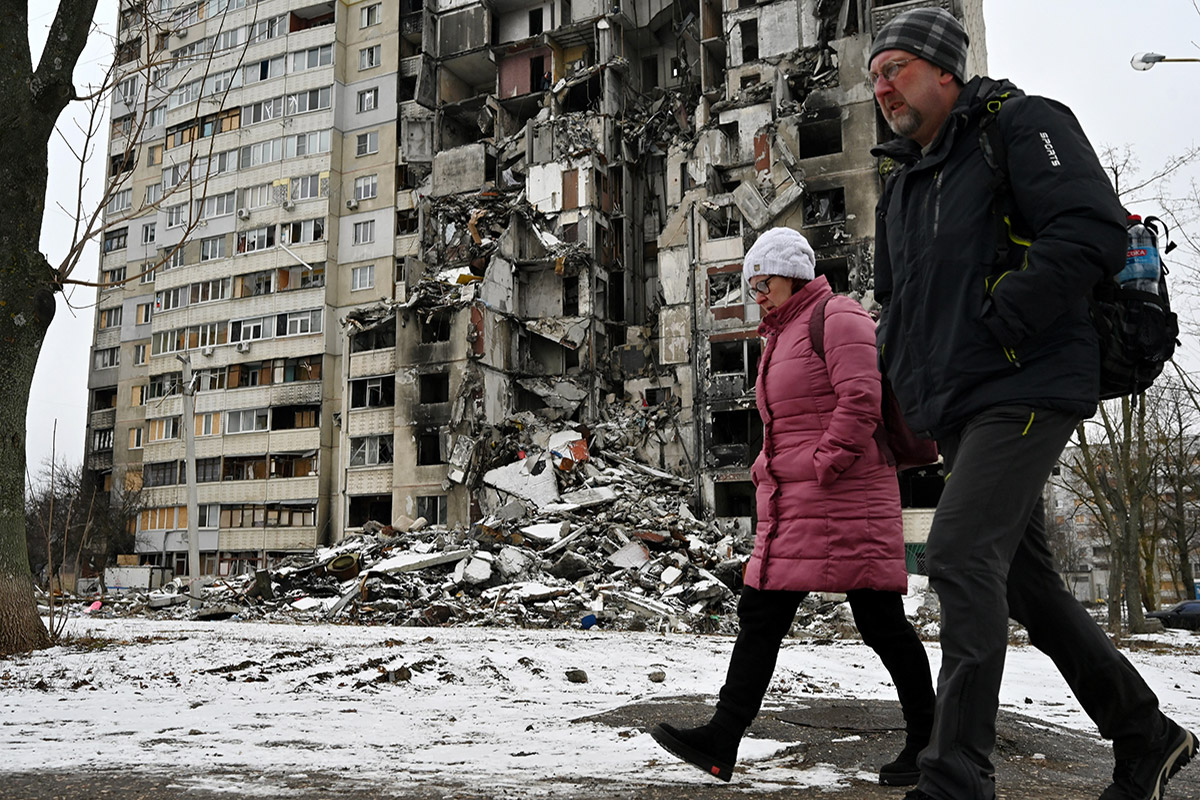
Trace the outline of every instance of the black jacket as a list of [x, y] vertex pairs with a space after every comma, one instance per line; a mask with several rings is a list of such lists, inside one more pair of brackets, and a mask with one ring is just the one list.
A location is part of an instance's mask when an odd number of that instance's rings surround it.
[[[913, 430], [935, 437], [957, 430], [983, 409], [1003, 404], [1027, 404], [1091, 416], [1097, 405], [1099, 360], [1097, 338], [1088, 314], [1088, 290], [1105, 274], [1114, 274], [1123, 267], [1126, 242], [1125, 215], [1099, 160], [1069, 108], [1049, 99], [1025, 95], [1007, 82], [977, 77], [964, 86], [954, 110], [926, 155], [911, 139], [896, 139], [873, 149], [873, 154], [892, 157], [900, 166], [889, 179], [876, 214], [875, 293], [883, 309], [877, 336], [881, 362]], [[1005, 142], [1015, 230], [1031, 245], [1009, 247], [1007, 263], [998, 263], [998, 215], [993, 208], [997, 172], [989, 166], [981, 149], [979, 127], [988, 99], [1008, 92], [994, 121]]]

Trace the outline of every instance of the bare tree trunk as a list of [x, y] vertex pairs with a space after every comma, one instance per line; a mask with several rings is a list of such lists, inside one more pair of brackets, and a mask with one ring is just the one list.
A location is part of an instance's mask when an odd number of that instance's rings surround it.
[[47, 144], [60, 113], [75, 96], [72, 75], [91, 28], [97, 0], [61, 0], [38, 69], [33, 68], [28, 39], [28, 0], [0, 0], [0, 117], [0, 181], [6, 188], [0, 195], [0, 268], [0, 343], [5, 357], [0, 358], [0, 655], [48, 646], [50, 639], [37, 611], [29, 569], [24, 522], [26, 416], [30, 387], [46, 331], [55, 313], [55, 293], [61, 289], [61, 280], [39, 250], [48, 172]]

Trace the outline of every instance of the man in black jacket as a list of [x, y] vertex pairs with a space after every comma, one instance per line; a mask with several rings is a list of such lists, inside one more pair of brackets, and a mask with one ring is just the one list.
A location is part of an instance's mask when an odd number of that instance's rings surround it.
[[[1100, 800], [1158, 800], [1165, 782], [1195, 754], [1196, 738], [1161, 713], [1154, 693], [1064, 586], [1055, 569], [1047, 541], [1040, 493], [1074, 427], [1097, 410], [1099, 363], [1097, 336], [1088, 316], [1087, 293], [1101, 277], [1121, 270], [1126, 240], [1123, 211], [1093, 150], [1069, 109], [1049, 99], [1024, 95], [1009, 83], [979, 77], [966, 82], [967, 33], [953, 16], [941, 9], [925, 8], [902, 12], [880, 30], [871, 48], [869, 80], [884, 118], [898, 137], [873, 151], [898, 165], [890, 176], [877, 213], [875, 289], [883, 311], [877, 336], [881, 362], [913, 429], [935, 438], [945, 459], [947, 479], [925, 550], [930, 578], [942, 605], [942, 652], [934, 740], [920, 755], [921, 780], [909, 799], [994, 800], [992, 754], [1009, 616], [1027, 626], [1031, 643], [1049, 655], [1103, 736], [1113, 741], [1116, 768]], [[998, 173], [985, 159], [981, 125], [995, 125], [1005, 144], [1007, 187], [997, 187]]]

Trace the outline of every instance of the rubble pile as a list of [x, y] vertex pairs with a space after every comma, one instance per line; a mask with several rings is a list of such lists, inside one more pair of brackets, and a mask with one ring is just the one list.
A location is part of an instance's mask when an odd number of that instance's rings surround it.
[[[527, 426], [516, 443], [516, 459], [485, 471], [479, 501], [486, 515], [468, 529], [440, 527], [403, 517], [386, 524], [371, 522], [335, 545], [308, 555], [290, 557], [272, 569], [219, 580], [203, 589], [204, 607], [233, 608], [239, 618], [410, 625], [493, 625], [513, 627], [601, 626], [615, 629], [729, 633], [736, 629], [734, 590], [740, 587], [742, 565], [751, 548], [750, 536], [724, 532], [713, 523], [696, 518], [689, 506], [693, 486], [687, 481], [614, 452], [596, 453], [599, 441], [626, 442], [615, 430], [538, 432]], [[185, 586], [174, 583], [148, 596], [136, 594], [105, 606], [101, 613], [191, 616]]]

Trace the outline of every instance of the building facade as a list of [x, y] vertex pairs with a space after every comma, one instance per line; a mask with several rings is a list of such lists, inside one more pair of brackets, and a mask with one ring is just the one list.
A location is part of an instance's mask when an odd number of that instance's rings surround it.
[[[881, 187], [870, 146], [890, 136], [864, 80], [872, 35], [891, 15], [915, 6], [943, 5], [961, 16], [973, 37], [971, 72], [986, 68], [981, 0], [676, 0], [258, 0], [122, 2], [97, 314], [91, 373], [87, 465], [113, 492], [141, 491], [136, 547], [143, 563], [187, 568], [186, 438], [194, 433], [201, 571], [226, 575], [405, 517], [465, 528], [505, 500], [484, 481], [487, 471], [549, 432], [597, 424], [624, 407], [641, 420], [640, 457], [694, 481], [696, 505], [732, 529], [749, 530], [753, 513], [749, 469], [762, 439], [753, 400], [759, 311], [740, 281], [740, 258], [761, 230], [787, 224], [807, 234], [833, 287], [872, 306], [873, 208]], [[183, 420], [184, 391], [194, 392], [195, 418]], [[925, 492], [919, 479], [905, 489], [916, 501]]]

